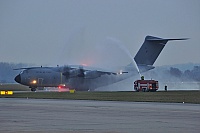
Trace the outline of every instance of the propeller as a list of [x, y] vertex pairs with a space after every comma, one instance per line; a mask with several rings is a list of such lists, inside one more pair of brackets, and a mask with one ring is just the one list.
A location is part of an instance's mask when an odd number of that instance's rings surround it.
[[72, 69], [68, 66], [64, 66], [63, 71], [63, 73], [62, 74], [68, 78], [70, 77], [70, 69]]
[[79, 68], [74, 68], [67, 66], [66, 65], [63, 69], [63, 73], [62, 73], [65, 77], [66, 75], [66, 78], [81, 77], [85, 77], [85, 72], [84, 74], [85, 70], [84, 71], [83, 66], [79, 66]]
[[85, 69], [84, 71], [83, 66], [79, 66], [79, 74], [76, 76], [81, 77], [85, 77], [85, 72], [84, 74]]

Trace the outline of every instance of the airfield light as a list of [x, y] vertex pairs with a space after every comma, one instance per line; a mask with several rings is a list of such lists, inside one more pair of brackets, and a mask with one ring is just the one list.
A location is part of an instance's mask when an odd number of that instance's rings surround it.
[[0, 94], [3, 95], [13, 95], [13, 91], [0, 91]]

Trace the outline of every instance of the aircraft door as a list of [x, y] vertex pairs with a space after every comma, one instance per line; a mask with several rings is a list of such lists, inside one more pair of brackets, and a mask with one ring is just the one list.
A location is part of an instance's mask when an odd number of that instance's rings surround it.
[[42, 86], [43, 82], [43, 78], [38, 78], [38, 86]]

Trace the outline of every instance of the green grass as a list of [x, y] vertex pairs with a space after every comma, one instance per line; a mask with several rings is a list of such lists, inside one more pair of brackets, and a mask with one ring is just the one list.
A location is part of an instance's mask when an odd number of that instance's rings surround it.
[[78, 100], [91, 100], [110, 101], [120, 101], [139, 102], [159, 102], [178, 103], [191, 103], [200, 104], [200, 91], [170, 91], [164, 92], [159, 91], [161, 92], [76, 92], [73, 94], [68, 93], [70, 92], [37, 92], [17, 93], [12, 94], [14, 95], [10, 95], [4, 96], [6, 95], [1, 95], [0, 97], [13, 98], [27, 98], [46, 99], [59, 99]]
[[0, 91], [5, 90], [19, 91], [30, 91], [30, 88], [26, 86], [18, 84], [0, 84]]
[[19, 84], [0, 84], [0, 91], [3, 90], [21, 91], [27, 91], [26, 93], [22, 92], [15, 93], [12, 95], [0, 95], [0, 98], [27, 98], [48, 99], [59, 99], [80, 100], [91, 100], [112, 101], [119, 101], [140, 102], [159, 102], [178, 103], [184, 103], [182, 102], [189, 103], [193, 103], [200, 104], [200, 91], [170, 91], [164, 92], [166, 91], [150, 92], [76, 92], [73, 94], [68, 93], [70, 92], [30, 92], [30, 88], [27, 87]]

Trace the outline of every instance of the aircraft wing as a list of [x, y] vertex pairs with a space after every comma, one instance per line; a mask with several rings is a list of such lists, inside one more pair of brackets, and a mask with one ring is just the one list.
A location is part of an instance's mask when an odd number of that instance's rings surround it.
[[31, 69], [44, 68], [52, 68], [50, 67], [44, 67], [40, 66], [42, 67], [25, 67], [13, 69], [14, 70], [26, 70], [24, 69], [28, 70]]
[[89, 78], [97, 78], [103, 75], [112, 75], [110, 74], [116, 75], [121, 74], [128, 73], [128, 72], [120, 70], [121, 71], [114, 71], [116, 72], [110, 71], [109, 71], [97, 68], [82, 66], [67, 66], [65, 67], [64, 68], [63, 75], [67, 77], [68, 78], [80, 77]]
[[97, 78], [102, 76], [103, 75], [117, 75], [121, 74], [128, 73], [128, 72], [120, 70], [118, 71], [109, 71], [98, 68], [88, 67], [90, 66], [75, 65], [72, 65], [68, 66], [64, 66], [63, 68], [61, 67], [41, 67], [43, 66], [39, 67], [28, 67], [13, 69], [16, 70], [26, 70], [42, 68], [49, 69], [59, 72], [60, 72], [67, 78], [73, 78], [80, 77], [88, 79], [91, 78], [91, 79], [93, 78]]

